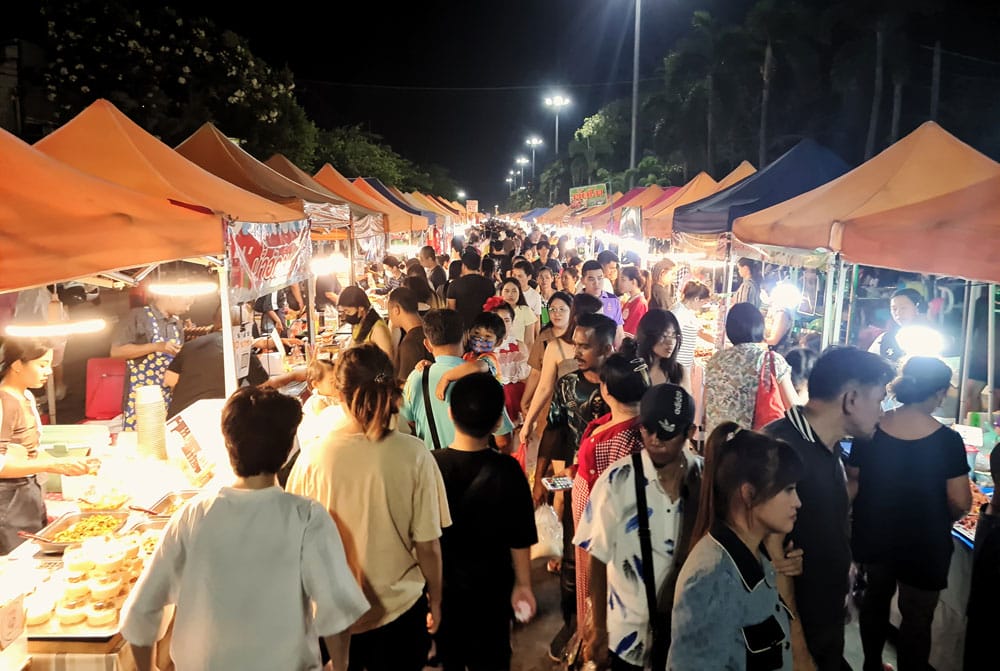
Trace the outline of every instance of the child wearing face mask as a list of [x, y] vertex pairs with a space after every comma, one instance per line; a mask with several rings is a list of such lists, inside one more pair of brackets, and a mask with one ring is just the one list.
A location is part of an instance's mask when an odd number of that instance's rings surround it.
[[503, 386], [505, 397], [505, 406], [510, 417], [515, 420], [515, 425], [519, 425], [520, 408], [525, 389], [525, 382], [530, 374], [531, 369], [527, 362], [528, 348], [524, 342], [513, 337], [510, 327], [515, 319], [515, 309], [501, 297], [493, 297], [484, 304], [484, 310], [499, 315], [503, 321], [507, 333], [505, 338], [494, 350], [499, 362], [500, 381]]
[[436, 395], [439, 400], [444, 400], [448, 386], [455, 381], [470, 374], [486, 372], [492, 374], [502, 383], [499, 358], [496, 351], [506, 337], [506, 329], [503, 319], [493, 312], [482, 312], [471, 322], [468, 332], [465, 359], [466, 363], [445, 372], [436, 388]]

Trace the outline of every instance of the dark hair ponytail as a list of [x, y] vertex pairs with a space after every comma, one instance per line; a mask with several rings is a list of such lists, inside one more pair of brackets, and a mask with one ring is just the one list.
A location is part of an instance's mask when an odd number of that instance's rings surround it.
[[892, 393], [901, 404], [909, 404], [920, 403], [949, 388], [951, 383], [952, 371], [943, 361], [934, 357], [923, 357], [915, 356], [907, 360], [902, 369], [902, 374], [893, 381], [891, 385]]
[[615, 353], [608, 357], [601, 369], [600, 376], [601, 381], [605, 383], [609, 394], [620, 403], [629, 404], [639, 403], [646, 391], [651, 386], [647, 364], [641, 359], [634, 357], [634, 349], [632, 355], [624, 352]]
[[372, 441], [381, 441], [391, 430], [392, 416], [397, 413], [402, 396], [402, 391], [396, 378], [393, 362], [375, 343], [365, 343], [344, 351], [338, 359], [335, 372], [337, 390], [341, 395], [348, 413], [360, 424], [366, 437]]
[[753, 507], [771, 499], [786, 487], [798, 481], [804, 473], [804, 464], [796, 452], [785, 442], [757, 432], [742, 429], [734, 422], [724, 422], [716, 427], [707, 440], [705, 447], [705, 463], [698, 516], [693, 529], [692, 545], [707, 534], [716, 521], [725, 522], [729, 514], [732, 500], [743, 484], [749, 484], [754, 488]]

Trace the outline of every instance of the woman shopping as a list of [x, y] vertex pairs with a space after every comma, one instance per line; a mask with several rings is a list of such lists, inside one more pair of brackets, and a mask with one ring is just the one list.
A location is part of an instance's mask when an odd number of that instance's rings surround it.
[[370, 342], [374, 343], [391, 358], [393, 353], [393, 348], [390, 331], [387, 325], [372, 305], [367, 295], [359, 286], [348, 286], [341, 294], [338, 302], [339, 320], [352, 326], [352, 346]]
[[688, 371], [677, 361], [680, 350], [684, 341], [680, 324], [675, 316], [668, 310], [652, 309], [639, 322], [636, 329], [637, 354], [649, 367], [652, 384], [673, 383], [683, 387], [690, 392], [690, 383]]
[[761, 669], [792, 671], [789, 611], [778, 594], [775, 568], [763, 545], [769, 534], [788, 534], [793, 530], [800, 505], [795, 483], [805, 474], [805, 465], [790, 445], [759, 433], [742, 430], [733, 421], [720, 424], [708, 439], [699, 513], [692, 539], [698, 539], [681, 570], [673, 604], [670, 648], [667, 668], [676, 671], [700, 671], [704, 669], [724, 669], [734, 671]]
[[952, 548], [951, 524], [965, 515], [972, 504], [964, 442], [958, 433], [940, 423], [931, 413], [941, 405], [950, 388], [952, 371], [942, 360], [931, 357], [911, 357], [903, 367], [901, 375], [890, 385], [893, 396], [903, 406], [884, 414], [871, 441], [854, 440], [848, 466], [849, 491], [856, 492], [853, 507], [852, 553], [866, 570], [867, 586], [860, 612], [860, 632], [865, 658], [864, 669], [882, 670], [882, 652], [889, 629], [890, 602], [898, 589], [902, 620], [896, 646], [900, 670], [927, 668], [931, 644], [931, 627], [940, 591], [947, 587]]
[[24, 540], [17, 535], [19, 531], [35, 533], [47, 524], [46, 511], [38, 475], [48, 473], [70, 476], [82, 475], [88, 472], [87, 460], [78, 458], [54, 458], [39, 450], [41, 423], [33, 395], [28, 390], [43, 387], [51, 373], [53, 350], [46, 342], [38, 340], [7, 338], [0, 347], [0, 398], [2, 417], [0, 424], [0, 555], [6, 555]]

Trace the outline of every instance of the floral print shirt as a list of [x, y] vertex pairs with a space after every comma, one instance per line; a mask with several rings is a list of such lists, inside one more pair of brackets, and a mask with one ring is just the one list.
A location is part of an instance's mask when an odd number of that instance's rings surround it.
[[[721, 422], [730, 421], [736, 422], [743, 429], [752, 429], [761, 366], [768, 347], [761, 343], [744, 343], [721, 350], [710, 359], [705, 368], [705, 392], [706, 436]], [[780, 354], [774, 353], [775, 376], [779, 382], [790, 375], [790, 367]]]

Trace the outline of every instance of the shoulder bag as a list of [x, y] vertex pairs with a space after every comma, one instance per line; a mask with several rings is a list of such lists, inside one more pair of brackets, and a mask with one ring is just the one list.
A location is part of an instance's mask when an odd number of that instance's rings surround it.
[[780, 419], [784, 416], [785, 408], [780, 393], [775, 371], [774, 352], [769, 350], [764, 353], [761, 366], [758, 375], [758, 383], [753, 420], [752, 429], [757, 430], [776, 420]]
[[435, 450], [441, 450], [440, 440], [437, 432], [430, 392], [429, 383], [430, 365], [424, 367], [422, 375], [422, 386], [425, 409], [429, 429]]
[[669, 631], [667, 631], [667, 615], [660, 611], [658, 604], [649, 522], [649, 516], [645, 490], [645, 476], [640, 452], [632, 454], [638, 523], [638, 532], [640, 541], [642, 565], [642, 577], [645, 589], [652, 641], [650, 663], [651, 671], [665, 671], [669, 644]]

